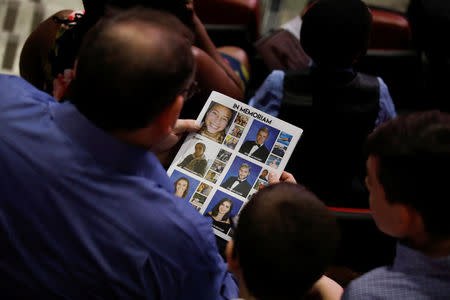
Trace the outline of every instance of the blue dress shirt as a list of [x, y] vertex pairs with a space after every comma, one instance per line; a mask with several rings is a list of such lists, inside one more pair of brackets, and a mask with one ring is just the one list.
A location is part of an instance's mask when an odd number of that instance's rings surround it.
[[0, 294], [18, 298], [56, 299], [228, 299], [236, 297], [238, 293], [236, 282], [227, 270], [226, 265], [218, 253], [210, 219], [202, 217], [191, 205], [173, 195], [173, 189], [164, 170], [155, 156], [147, 150], [124, 144], [93, 125], [69, 102], [60, 104], [19, 77], [0, 75]]
[[[277, 117], [280, 110], [283, 98], [284, 86], [284, 80], [285, 72], [281, 70], [274, 70], [268, 76], [252, 98], [249, 101], [249, 105], [265, 112], [273, 116]], [[383, 80], [379, 77], [377, 77], [380, 85], [380, 97], [379, 101], [380, 105], [379, 113], [374, 125], [375, 127], [386, 121], [396, 117], [396, 112], [395, 107], [387, 87]]]
[[383, 267], [373, 270], [351, 282], [344, 291], [342, 300], [363, 299], [403, 299], [426, 300], [430, 299], [439, 300], [450, 299], [450, 256], [439, 258], [431, 258], [419, 252], [398, 243], [397, 251], [394, 263], [391, 267]]

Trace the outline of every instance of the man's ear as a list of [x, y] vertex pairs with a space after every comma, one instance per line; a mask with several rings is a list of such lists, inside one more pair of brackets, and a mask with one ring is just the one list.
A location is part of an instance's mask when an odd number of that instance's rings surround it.
[[416, 232], [417, 228], [420, 224], [421, 219], [417, 212], [411, 207], [407, 205], [401, 204], [394, 204], [392, 209], [396, 210], [397, 220], [395, 226], [396, 236], [399, 238], [404, 238], [411, 235], [414, 232]]
[[153, 124], [157, 124], [159, 133], [160, 132], [162, 136], [169, 134], [173, 130], [175, 123], [178, 119], [182, 108], [183, 107], [184, 99], [182, 95], [177, 95], [174, 101], [170, 104], [167, 107], [158, 117], [155, 123]]
[[228, 265], [228, 270], [233, 273], [237, 276], [240, 276], [241, 271], [239, 262], [238, 257], [234, 252], [235, 251], [234, 246], [234, 241], [229, 241], [227, 244], [225, 251], [225, 255]]
[[424, 235], [425, 231], [425, 226], [423, 220], [423, 218], [413, 207], [409, 206], [403, 205], [403, 209], [404, 211], [402, 217], [402, 224], [403, 236], [407, 237], [411, 240], [418, 240]]

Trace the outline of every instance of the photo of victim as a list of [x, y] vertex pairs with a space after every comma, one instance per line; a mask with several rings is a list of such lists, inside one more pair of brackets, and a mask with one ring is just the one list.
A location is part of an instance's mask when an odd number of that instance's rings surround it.
[[187, 175], [176, 170], [175, 170], [169, 178], [171, 182], [174, 186], [174, 192], [175, 196], [177, 196], [183, 199], [189, 200], [192, 195], [195, 191], [197, 187], [200, 182], [197, 180]]
[[231, 227], [231, 217], [238, 214], [239, 211], [242, 206], [243, 202], [221, 191], [217, 191], [214, 195], [209, 204], [205, 212], [204, 216], [211, 218], [212, 222], [212, 227], [221, 232], [227, 234]]
[[204, 195], [197, 193], [196, 192], [190, 201], [191, 204], [197, 209], [197, 208], [201, 208], [205, 201], [207, 197]]
[[221, 185], [222, 187], [227, 189], [243, 197], [247, 197], [248, 193], [259, 175], [262, 168], [256, 164], [250, 162], [240, 157], [236, 156], [236, 157], [229, 169]]
[[277, 138], [280, 131], [259, 121], [254, 120], [250, 128], [244, 141], [239, 150], [240, 153], [247, 155], [261, 162], [265, 162], [265, 161], [269, 155], [271, 149]]
[[224, 140], [227, 132], [234, 117], [235, 111], [221, 104], [212, 101], [202, 121], [201, 126], [199, 133], [200, 134], [213, 141], [221, 144]]
[[212, 186], [204, 182], [202, 182], [199, 186], [197, 190], [197, 192], [202, 194], [206, 196], [210, 195], [209, 194], [212, 190]]
[[198, 139], [193, 142], [193, 146], [188, 149], [178, 163], [177, 166], [185, 170], [195, 174], [200, 177], [204, 176], [208, 168], [213, 162], [217, 154], [218, 150], [217, 146], [213, 143], [209, 143]]

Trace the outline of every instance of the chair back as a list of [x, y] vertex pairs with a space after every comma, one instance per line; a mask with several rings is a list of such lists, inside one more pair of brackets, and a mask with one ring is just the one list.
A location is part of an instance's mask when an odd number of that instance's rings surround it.
[[204, 25], [216, 46], [232, 45], [240, 47], [247, 51], [251, 49], [251, 44], [260, 38], [260, 29], [261, 21], [259, 0], [195, 0], [195, 9], [197, 14]]
[[411, 49], [412, 47], [412, 38], [410, 25], [408, 19], [401, 13], [375, 7], [370, 7], [372, 14], [373, 21], [372, 22], [372, 26], [369, 43], [369, 49]]
[[396, 239], [386, 235], [379, 230], [376, 225], [369, 209], [360, 209], [341, 207], [328, 207], [330, 211], [334, 214], [337, 219], [341, 232], [341, 242], [337, 254], [335, 265], [345, 266], [361, 274], [380, 266], [392, 264], [395, 255]]

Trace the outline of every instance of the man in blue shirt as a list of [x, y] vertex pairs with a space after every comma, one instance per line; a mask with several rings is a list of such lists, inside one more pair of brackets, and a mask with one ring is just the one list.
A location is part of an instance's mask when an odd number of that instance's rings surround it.
[[399, 239], [396, 256], [392, 266], [378, 268], [356, 279], [344, 291], [343, 299], [449, 299], [450, 293], [450, 222], [448, 216], [450, 205], [448, 198], [448, 178], [445, 174], [450, 169], [450, 115], [436, 111], [427, 111], [402, 116], [381, 125], [367, 138], [366, 149], [368, 154], [366, 183], [370, 193], [369, 201], [373, 217], [377, 226], [382, 232]]
[[193, 76], [194, 63], [190, 46], [190, 33], [176, 18], [166, 13], [137, 9], [118, 14], [98, 24], [88, 33], [80, 50], [75, 76], [73, 100], [60, 104], [19, 77], [0, 75], [0, 294], [2, 298], [81, 299], [229, 299], [237, 296], [237, 287], [218, 252], [210, 223], [186, 202], [173, 195], [173, 186], [153, 152], [167, 148], [174, 144], [183, 130], [192, 126], [177, 120]]

